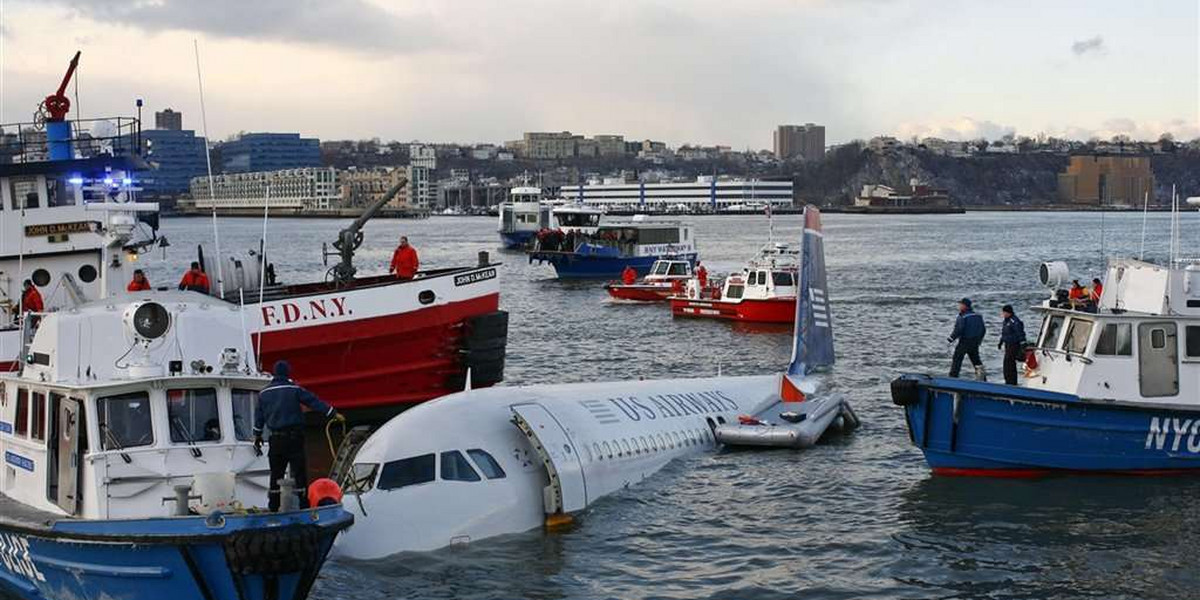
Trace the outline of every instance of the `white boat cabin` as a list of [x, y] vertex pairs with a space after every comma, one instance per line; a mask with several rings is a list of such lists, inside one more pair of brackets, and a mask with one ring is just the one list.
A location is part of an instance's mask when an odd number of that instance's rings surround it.
[[[1172, 268], [1130, 259], [1110, 260], [1103, 283], [1103, 290], [1095, 313], [1072, 309], [1068, 303], [1053, 298], [1034, 308], [1044, 315], [1036, 340], [1038, 368], [1025, 376], [1022, 386], [1077, 395], [1082, 399], [1192, 406], [1200, 405], [1200, 264], [1181, 263]], [[1060, 266], [1062, 272], [1053, 283], [1048, 281], [1043, 267], [1043, 283], [1055, 287], [1066, 280], [1065, 266]]]
[[499, 206], [499, 231], [503, 233], [526, 232], [536, 232], [550, 226], [551, 220], [551, 206], [543, 201], [542, 189], [535, 187], [514, 187], [510, 192], [510, 200]]
[[56, 514], [93, 519], [167, 516], [174, 512], [174, 486], [192, 485], [192, 509], [202, 512], [266, 505], [269, 472], [266, 457], [254, 450], [252, 430], [258, 392], [268, 379], [258, 373], [238, 306], [194, 292], [140, 292], [117, 301], [103, 300], [56, 312], [31, 315], [25, 319], [29, 340], [18, 372], [0, 374], [0, 448], [5, 458], [0, 474], [0, 493], [31, 507]]
[[690, 279], [693, 275], [692, 263], [686, 260], [668, 259], [661, 259], [654, 262], [644, 279], [645, 283], [666, 282]]
[[[775, 243], [767, 246], [739, 272], [730, 274], [725, 280], [721, 292], [721, 298], [727, 301], [760, 300], [795, 297], [797, 293], [799, 251], [784, 243]], [[688, 292], [695, 295], [690, 297], [699, 298], [703, 292], [697, 287], [693, 290], [691, 285]]]
[[558, 206], [553, 209], [551, 214], [552, 228], [568, 233], [594, 234], [602, 222], [603, 211], [597, 208], [582, 206]]
[[588, 243], [599, 246], [608, 246], [618, 248], [623, 256], [653, 256], [676, 255], [683, 257], [697, 253], [692, 226], [676, 221], [659, 221], [636, 217], [632, 221], [607, 223], [599, 227], [588, 239]]

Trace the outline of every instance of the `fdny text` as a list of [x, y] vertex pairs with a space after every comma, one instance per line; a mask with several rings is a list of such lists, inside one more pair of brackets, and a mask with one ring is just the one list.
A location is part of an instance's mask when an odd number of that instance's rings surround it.
[[282, 325], [305, 321], [316, 321], [331, 320], [353, 314], [352, 310], [347, 307], [345, 297], [333, 297], [305, 300], [289, 301], [276, 304], [262, 305], [261, 310], [262, 321], [264, 326]]

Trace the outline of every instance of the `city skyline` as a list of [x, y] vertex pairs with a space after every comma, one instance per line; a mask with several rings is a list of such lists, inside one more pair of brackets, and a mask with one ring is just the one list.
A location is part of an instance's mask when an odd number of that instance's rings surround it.
[[1200, 138], [1199, 12], [1195, 2], [1172, 1], [1137, 7], [1115, 2], [1020, 3], [851, 1], [750, 2], [733, 12], [723, 3], [620, 2], [600, 5], [562, 5], [545, 2], [379, 3], [366, 0], [237, 3], [231, 0], [203, 3], [58, 0], [1, 2], [0, 120], [29, 121], [38, 101], [55, 88], [74, 49], [81, 49], [78, 115], [132, 114], [134, 97], [143, 97], [150, 112], [170, 107], [184, 113], [184, 127], [202, 132], [192, 39], [200, 44], [211, 139], [219, 140], [239, 131], [294, 131], [324, 139], [366, 138], [501, 143], [528, 131], [564, 131], [664, 140], [673, 146], [689, 143], [769, 150], [777, 124], [813, 122], [826, 125], [828, 144], [883, 135], [960, 139], [1041, 134], [1083, 139], [1121, 134], [1147, 140], [1167, 131], [1180, 139]]

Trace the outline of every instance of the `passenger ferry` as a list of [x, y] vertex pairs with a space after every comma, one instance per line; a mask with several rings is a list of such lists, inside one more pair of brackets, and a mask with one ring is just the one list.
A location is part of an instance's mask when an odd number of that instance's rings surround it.
[[503, 247], [507, 249], [521, 249], [527, 247], [539, 232], [550, 227], [550, 213], [553, 206], [543, 201], [542, 191], [539, 187], [512, 187], [509, 201], [499, 205], [499, 233]]
[[[253, 508], [267, 503], [268, 459], [254, 447], [252, 431], [258, 392], [268, 380], [256, 369], [242, 308], [199, 293], [145, 291], [119, 299], [103, 299], [55, 312], [25, 313], [19, 324], [26, 343], [18, 371], [0, 374], [0, 449], [5, 457], [0, 484], [0, 588], [25, 599], [266, 599], [306, 597], [338, 532], [353, 524], [353, 517], [338, 504], [269, 514]], [[296, 506], [288, 495], [283, 506]]]
[[606, 290], [613, 299], [643, 302], [656, 302], [665, 301], [693, 277], [692, 262], [668, 258], [656, 261], [642, 280], [629, 284], [619, 281], [611, 282], [605, 285]]
[[578, 205], [562, 205], [553, 208], [551, 213], [552, 229], [566, 233], [595, 234], [603, 219], [603, 210], [599, 208], [576, 204]]
[[[678, 317], [709, 318], [758, 323], [794, 323], [800, 252], [787, 244], [773, 243], [766, 246], [738, 273], [730, 274], [719, 287], [712, 285], [701, 287], [696, 279], [690, 280], [683, 294], [669, 297], [672, 314]], [[813, 300], [825, 304], [824, 296]], [[820, 225], [818, 221], [812, 228], [818, 232]]]
[[934, 473], [950, 475], [1030, 476], [1069, 472], [1147, 474], [1198, 473], [1200, 468], [1200, 261], [1172, 260], [1168, 267], [1130, 259], [1109, 260], [1098, 305], [1091, 311], [1072, 306], [1061, 287], [1069, 280], [1064, 263], [1046, 263], [1040, 268], [1041, 281], [1057, 292], [1035, 309], [1044, 316], [1033, 352], [1037, 367], [1027, 364], [1024, 380], [1014, 385], [913, 374], [905, 375], [892, 382], [893, 401], [904, 409], [911, 442], [920, 448]]
[[668, 256], [694, 265], [697, 255], [692, 226], [673, 221], [653, 221], [635, 216], [632, 221], [600, 224], [593, 233], [573, 232], [555, 236], [540, 237], [529, 254], [530, 262], [548, 262], [554, 267], [559, 278], [618, 278], [626, 267], [631, 267], [641, 275], [645, 275], [656, 261]]

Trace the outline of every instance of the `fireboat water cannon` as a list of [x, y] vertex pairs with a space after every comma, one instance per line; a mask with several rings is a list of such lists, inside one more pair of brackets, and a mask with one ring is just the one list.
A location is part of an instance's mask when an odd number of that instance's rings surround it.
[[77, 51], [72, 59], [66, 72], [57, 90], [48, 96], [41, 102], [35, 115], [35, 125], [45, 125], [50, 160], [68, 160], [72, 159], [71, 134], [71, 126], [66, 117], [70, 110], [71, 104], [66, 94], [67, 87], [77, 68], [82, 51]]
[[333, 252], [324, 243], [322, 247], [323, 257], [327, 266], [329, 256], [338, 256], [340, 261], [327, 271], [327, 279], [331, 279], [337, 283], [342, 284], [352, 282], [356, 273], [356, 269], [353, 264], [354, 253], [360, 246], [363, 240], [362, 227], [371, 219], [407, 185], [408, 181], [407, 177], [402, 177], [385, 194], [368, 206], [365, 211], [347, 227], [339, 232], [337, 240], [332, 243]]

